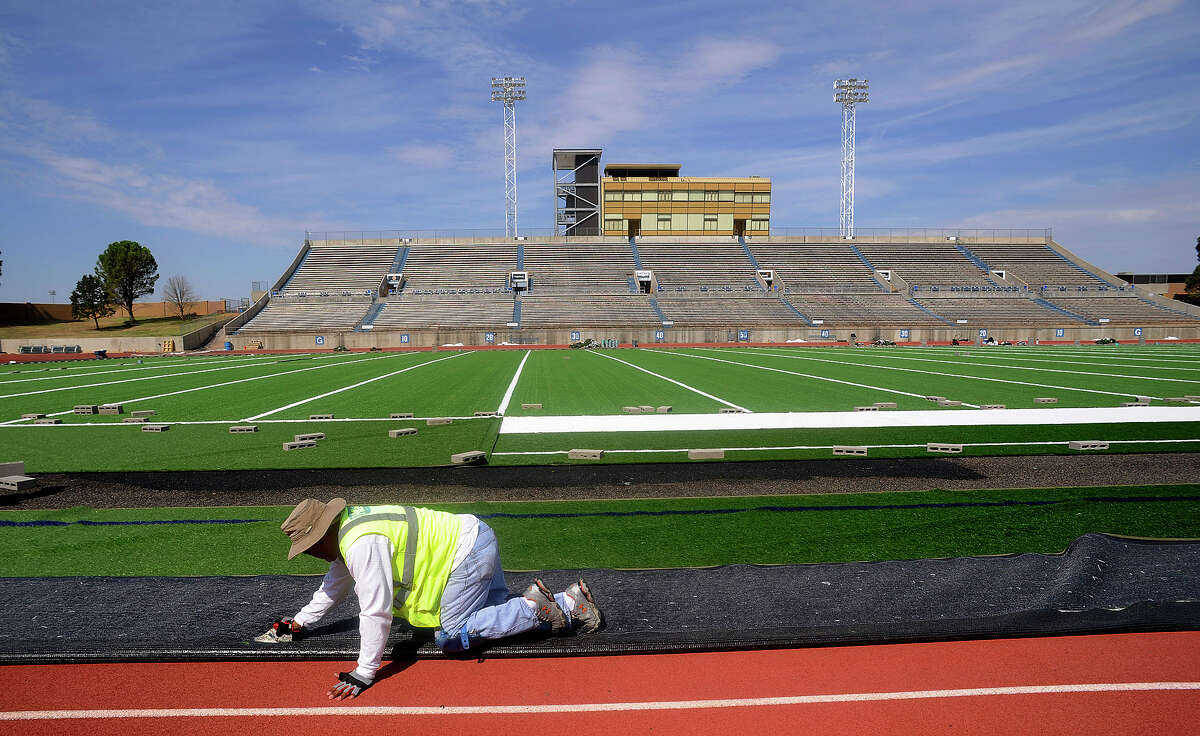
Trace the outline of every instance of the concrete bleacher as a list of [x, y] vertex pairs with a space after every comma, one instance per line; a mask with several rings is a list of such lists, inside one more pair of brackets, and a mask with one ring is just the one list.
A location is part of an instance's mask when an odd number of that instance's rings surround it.
[[707, 243], [672, 243], [638, 241], [637, 245], [643, 268], [653, 270], [660, 292], [666, 293], [680, 290], [725, 289], [762, 292], [756, 279], [754, 266], [740, 244], [735, 241]]
[[1032, 286], [1051, 285], [1082, 285], [1097, 287], [1110, 285], [1098, 276], [1087, 272], [1064, 258], [1050, 247], [1038, 244], [969, 244], [969, 250], [988, 265], [991, 270], [1009, 271]]
[[398, 249], [395, 245], [380, 246], [314, 246], [308, 252], [294, 274], [280, 290], [283, 295], [300, 295], [339, 294], [344, 291], [360, 294], [377, 288], [395, 259]]
[[382, 329], [440, 327], [502, 327], [511, 321], [513, 313], [513, 300], [510, 294], [472, 294], [468, 299], [457, 295], [450, 296], [389, 298], [372, 323], [373, 329]]
[[872, 277], [872, 272], [845, 243], [804, 243], [752, 243], [750, 247], [761, 269], [773, 269], [785, 285], [786, 292], [820, 290], [877, 292], [881, 289]]
[[597, 242], [581, 247], [564, 244], [526, 243], [523, 250], [524, 254], [523, 268], [530, 276], [532, 293], [601, 293], [618, 294], [630, 292], [629, 279], [636, 268], [628, 242]]
[[1160, 307], [1134, 296], [1083, 297], [1077, 296], [1061, 297], [1048, 293], [1042, 296], [1050, 303], [1073, 313], [1079, 314], [1096, 321], [1106, 320], [1111, 324], [1160, 324], [1195, 325], [1200, 318], [1182, 312]]
[[1063, 315], [1046, 308], [1027, 298], [946, 298], [921, 299], [916, 299], [922, 306], [952, 322], [962, 319], [968, 320], [968, 324], [983, 323], [991, 325], [1038, 325], [1051, 326], [1063, 323]]
[[352, 329], [365, 315], [370, 306], [370, 302], [360, 301], [348, 302], [273, 300], [260, 313], [238, 330], [239, 333], [288, 330], [333, 329]]
[[653, 310], [648, 297], [631, 295], [579, 295], [563, 298], [552, 296], [537, 296], [536, 291], [530, 295], [521, 297], [521, 328], [548, 327], [581, 327], [597, 325], [629, 325], [649, 327], [660, 325], [661, 320]]
[[517, 267], [517, 246], [511, 242], [481, 243], [420, 244], [411, 246], [404, 268], [404, 291], [419, 294], [435, 294], [449, 290], [472, 289], [501, 292], [506, 289], [509, 275]]
[[988, 285], [993, 283], [982, 270], [951, 243], [862, 243], [855, 246], [878, 269], [892, 270], [897, 273], [910, 285], [919, 286], [940, 284], [977, 285]]
[[806, 324], [801, 316], [787, 308], [779, 298], [766, 296], [748, 297], [734, 296], [710, 298], [672, 298], [668, 295], [663, 295], [656, 299], [662, 313], [677, 326], [700, 325], [732, 325], [767, 324], [798, 325]]
[[923, 311], [907, 301], [901, 294], [809, 294], [787, 295], [789, 302], [810, 320], [820, 320], [827, 326], [836, 326], [840, 324], [873, 324], [902, 327], [943, 326], [945, 321]]

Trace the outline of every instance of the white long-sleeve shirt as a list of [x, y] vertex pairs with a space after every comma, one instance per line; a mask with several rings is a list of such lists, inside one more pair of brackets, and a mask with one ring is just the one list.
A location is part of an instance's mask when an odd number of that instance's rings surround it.
[[[392, 563], [395, 551], [390, 539], [380, 534], [365, 534], [358, 539], [348, 548], [345, 560], [339, 558], [333, 562], [312, 599], [293, 619], [299, 625], [307, 627], [317, 622], [353, 588], [359, 601], [360, 653], [354, 675], [367, 682], [372, 682], [381, 664], [393, 618], [392, 609], [394, 590]], [[460, 565], [473, 548], [478, 535], [479, 521], [472, 515], [459, 515], [461, 528], [451, 571]]]

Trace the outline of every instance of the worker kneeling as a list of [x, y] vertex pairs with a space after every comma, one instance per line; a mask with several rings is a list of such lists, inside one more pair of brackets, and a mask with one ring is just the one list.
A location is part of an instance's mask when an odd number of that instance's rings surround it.
[[356, 696], [372, 684], [380, 666], [394, 615], [402, 616], [414, 626], [435, 629], [435, 642], [446, 652], [461, 652], [481, 643], [539, 629], [557, 634], [572, 631], [591, 634], [601, 628], [604, 619], [585, 581], [579, 580], [560, 593], [553, 593], [537, 578], [520, 597], [510, 597], [504, 578], [496, 537], [491, 528], [477, 517], [408, 506], [347, 506], [345, 499], [335, 498], [327, 504], [310, 498], [300, 502], [281, 526], [291, 541], [288, 559], [304, 553], [332, 563], [313, 599], [292, 618], [279, 619], [257, 641], [283, 641], [300, 638], [354, 587], [359, 603], [360, 654], [355, 670], [341, 673], [328, 694], [332, 700]]

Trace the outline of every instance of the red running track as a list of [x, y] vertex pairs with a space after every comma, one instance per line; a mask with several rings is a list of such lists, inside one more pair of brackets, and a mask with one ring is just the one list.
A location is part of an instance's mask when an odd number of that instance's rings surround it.
[[[572, 733], [611, 734], [957, 734], [1192, 734], [1200, 732], [1200, 632], [1185, 632], [743, 652], [472, 661], [422, 660], [402, 671], [389, 671], [360, 698], [333, 704], [324, 695], [343, 665], [335, 662], [123, 664], [0, 666], [0, 734], [249, 734], [264, 736], [338, 732], [348, 734], [512, 734], [533, 729], [538, 736]], [[165, 709], [154, 717], [129, 717], [128, 710]], [[71, 710], [98, 711], [85, 718], [61, 718]], [[256, 709], [235, 715], [219, 709]], [[586, 703], [581, 713], [563, 711]]]

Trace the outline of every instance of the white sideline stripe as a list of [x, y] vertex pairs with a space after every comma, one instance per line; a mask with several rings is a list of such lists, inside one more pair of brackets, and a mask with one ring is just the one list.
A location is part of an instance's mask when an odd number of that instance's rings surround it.
[[[822, 445], [808, 446], [794, 445], [790, 446], [731, 447], [709, 448], [728, 451], [829, 450], [835, 445]], [[962, 447], [1049, 446], [1066, 446], [1070, 443], [1063, 441], [963, 443]], [[603, 449], [606, 454], [684, 453], [696, 448], [666, 448], [664, 449]], [[1125, 440], [1099, 440], [1113, 444], [1160, 444], [1183, 443], [1200, 443], [1200, 438], [1193, 439]], [[492, 455], [531, 456], [568, 454], [571, 450], [554, 450], [552, 451], [523, 451], [493, 452]], [[863, 445], [868, 448], [925, 448], [927, 443], [891, 444]]]
[[0, 386], [6, 386], [13, 383], [37, 381], [58, 380], [69, 378], [76, 378], [136, 371], [161, 370], [184, 368], [222, 363], [226, 363], [228, 367], [235, 367], [252, 362], [260, 364], [269, 364], [261, 360], [256, 361], [248, 360], [230, 360], [213, 360], [189, 363], [186, 360], [168, 365], [146, 366], [135, 368], [117, 368], [109, 370], [102, 370], [89, 373], [62, 373], [52, 376], [28, 378], [8, 379], [0, 380]]
[[[970, 380], [1018, 385], [1061, 390], [1127, 397], [1137, 395], [1131, 392], [1118, 392], [1022, 381], [963, 374], [948, 373], [930, 370], [875, 365], [853, 364], [861, 367], [874, 368], [879, 370], [915, 373]], [[846, 366], [846, 362], [829, 360], [805, 356], [788, 356], [768, 353], [768, 357], [780, 357], [794, 359], [809, 360]], [[762, 355], [762, 353], [748, 353], [744, 351], [727, 351], [751, 355]], [[711, 348], [696, 348], [700, 350], [716, 350]], [[1149, 398], [1161, 400], [1162, 397], [1153, 396]], [[977, 406], [964, 402], [963, 406]], [[676, 353], [680, 355], [688, 355], [684, 353]], [[705, 356], [689, 356], [693, 357], [707, 357]], [[821, 380], [833, 380], [827, 378]]]
[[243, 421], [252, 421], [317, 400], [353, 389], [418, 368], [469, 354], [474, 351], [458, 353], [445, 357], [423, 362], [398, 370], [311, 397], [250, 417], [246, 417]]
[[588, 351], [595, 355], [619, 362], [625, 365], [676, 385], [710, 399], [750, 414], [750, 410], [746, 408], [707, 393], [696, 388], [628, 362], [605, 354], [597, 351]]
[[574, 703], [530, 705], [394, 706], [341, 706], [319, 707], [128, 709], [0, 711], [0, 721], [92, 719], [209, 718], [231, 717], [394, 716], [497, 715], [688, 710], [870, 702], [1004, 696], [1163, 691], [1190, 691], [1200, 689], [1200, 682], [1127, 682], [1042, 685], [885, 692], [848, 693], [747, 698], [595, 703]]
[[526, 362], [532, 351], [527, 350], [518, 367], [507, 389], [497, 410], [498, 413], [503, 414], [507, 409], [524, 368]]
[[984, 410], [943, 410], [859, 412], [853, 411], [727, 414], [600, 415], [539, 417], [533, 416], [505, 416], [500, 429], [500, 434], [578, 433], [583, 432], [645, 432], [660, 431], [914, 427], [986, 426], [1015, 425], [1200, 422], [1200, 407], [1154, 407], [1146, 406]]
[[[708, 356], [688, 353], [659, 350], [651, 350], [651, 352], [659, 352], [676, 356], [707, 360], [791, 375], [877, 391], [921, 398], [926, 395], [849, 381], [825, 376], [821, 376], [754, 364], [750, 364], [716, 358]], [[721, 349], [722, 352], [735, 352], [758, 356], [761, 353], [750, 353]], [[846, 365], [843, 361], [831, 361], [816, 359], [821, 362], [827, 362]], [[963, 402], [962, 406], [978, 409], [977, 405]], [[884, 370], [912, 370], [910, 369], [894, 369], [883, 367]], [[773, 356], [777, 357], [800, 357], [798, 356]]]
[[[321, 420], [299, 419], [264, 419], [255, 421], [262, 424], [287, 423], [303, 423], [308, 424], [321, 423], [398, 422], [420, 422], [435, 416], [400, 419], [374, 417], [352, 418], [338, 418]], [[103, 428], [121, 427], [138, 429], [142, 423], [106, 422], [80, 422], [41, 425], [27, 424], [0, 423], [0, 429], [47, 429], [72, 427]], [[235, 425], [245, 421], [245, 419], [225, 420], [152, 421], [146, 423], [155, 424], [184, 425]], [[497, 418], [492, 416], [447, 416], [439, 415], [435, 418], [446, 418], [454, 420], [483, 420]]]
[[[276, 373], [240, 379], [148, 396], [109, 402], [112, 403], [129, 404], [188, 393], [283, 376], [303, 372], [379, 360], [393, 356], [380, 356], [371, 358], [359, 359], [308, 367]], [[16, 419], [1, 423], [0, 426], [4, 426], [32, 422], [32, 420], [22, 419]], [[51, 417], [72, 414], [74, 410], [66, 410], [47, 414]], [[54, 425], [37, 425], [41, 426], [56, 426]]]

